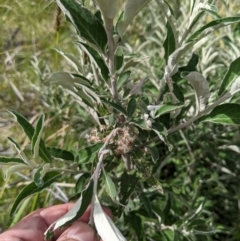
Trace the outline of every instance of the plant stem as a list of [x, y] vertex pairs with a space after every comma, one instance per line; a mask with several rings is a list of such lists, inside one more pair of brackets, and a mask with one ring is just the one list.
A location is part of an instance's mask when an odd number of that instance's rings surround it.
[[113, 37], [113, 21], [112, 21], [107, 28], [108, 47], [108, 65], [110, 77], [111, 89], [112, 94], [115, 101], [118, 101], [119, 97], [118, 95], [116, 81], [114, 75], [114, 57], [115, 49]]
[[228, 93], [227, 94], [221, 97], [214, 103], [206, 108], [188, 121], [175, 127], [171, 128], [168, 130], [168, 134], [171, 134], [181, 129], [185, 128], [189, 126], [194, 122], [204, 115], [211, 111], [213, 109], [224, 101], [231, 97], [231, 95], [232, 94]]
[[117, 129], [113, 129], [111, 133], [108, 136], [104, 144], [101, 149], [100, 149], [98, 154], [99, 158], [99, 160], [95, 170], [92, 176], [93, 182], [94, 182], [92, 198], [91, 212], [90, 216], [89, 223], [91, 226], [94, 226], [94, 222], [93, 215], [94, 207], [95, 197], [97, 194], [98, 181], [102, 166], [104, 158], [104, 156], [110, 151], [106, 150], [106, 149], [110, 142], [112, 138], [114, 138], [117, 133], [120, 129], [121, 128], [115, 128]]
[[[209, 106], [207, 108], [200, 112], [195, 116], [186, 122], [184, 123], [169, 129], [168, 131], [168, 135], [169, 135], [175, 132], [185, 128], [189, 126], [194, 122], [204, 115], [211, 111], [212, 110], [217, 106], [223, 102], [233, 96], [231, 95], [233, 94], [228, 93], [218, 99], [216, 102]], [[159, 138], [158, 136], [151, 139], [151, 140], [137, 147], [139, 149], [141, 149], [158, 140], [159, 140]]]

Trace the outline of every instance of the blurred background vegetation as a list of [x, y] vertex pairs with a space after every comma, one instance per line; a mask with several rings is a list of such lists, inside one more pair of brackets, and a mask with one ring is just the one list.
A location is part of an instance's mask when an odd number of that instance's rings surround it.
[[[64, 51], [83, 58], [73, 43], [76, 36], [71, 26], [59, 12], [54, 1], [44, 0], [39, 1], [23, 0], [0, 0], [0, 21], [1, 25], [0, 50], [0, 151], [0, 155], [10, 155], [14, 153], [7, 139], [8, 135], [13, 137], [26, 149], [29, 143], [6, 109], [15, 109], [34, 124], [42, 112], [46, 114], [45, 129], [44, 137], [47, 145], [68, 150], [75, 151], [86, 144], [85, 134], [89, 132], [93, 125], [91, 119], [63, 90], [44, 83], [53, 72], [73, 70], [54, 48], [60, 48]], [[205, 223], [218, 228], [219, 232], [209, 240], [240, 240], [240, 190], [239, 181], [240, 167], [239, 163], [240, 151], [240, 136], [238, 127], [225, 127], [213, 124], [201, 124], [198, 128], [194, 126], [184, 131], [182, 135], [172, 135], [170, 141], [175, 144], [177, 143], [177, 147], [161, 166], [162, 172], [161, 179], [168, 184], [172, 184], [181, 189], [181, 195], [194, 205], [206, 199], [205, 206], [206, 210], [203, 215]], [[151, 80], [154, 87], [154, 79], [159, 79], [163, 75], [164, 57], [163, 43], [166, 37], [165, 25], [162, 21], [162, 13], [154, 1], [146, 8], [140, 12], [129, 29], [125, 42], [129, 52], [149, 57], [135, 73], [136, 77], [148, 76]], [[208, 76], [212, 90], [216, 90], [230, 62], [240, 55], [240, 24], [231, 27], [227, 27], [215, 32], [211, 37], [200, 42], [201, 50], [197, 52], [200, 56], [197, 68], [204, 74]], [[0, 227], [4, 229], [15, 222], [27, 213], [37, 208], [65, 201], [64, 193], [69, 196], [73, 193], [74, 179], [71, 175], [61, 183], [50, 190], [37, 195], [31, 202], [26, 201], [14, 220], [10, 219], [8, 214], [11, 204], [24, 183], [29, 182], [28, 173], [24, 176], [17, 173], [12, 178], [10, 182], [5, 185], [2, 176], [0, 180], [0, 186], [5, 186], [5, 190], [0, 200]], [[222, 16], [240, 16], [240, 4], [239, 0], [223, 1], [214, 1], [219, 8], [218, 14]], [[190, 2], [176, 0], [171, 3], [175, 13], [184, 26]], [[175, 209], [184, 216], [185, 210], [180, 204], [179, 196], [173, 196], [169, 205], [169, 217], [176, 218], [173, 214]], [[150, 87], [145, 92], [156, 92], [156, 88]], [[213, 18], [209, 15], [202, 20], [208, 22]], [[187, 64], [189, 57], [182, 60], [183, 66]], [[238, 103], [240, 95], [236, 95], [233, 101]], [[192, 95], [191, 87], [184, 95]], [[118, 5], [123, 5], [121, 0]]]

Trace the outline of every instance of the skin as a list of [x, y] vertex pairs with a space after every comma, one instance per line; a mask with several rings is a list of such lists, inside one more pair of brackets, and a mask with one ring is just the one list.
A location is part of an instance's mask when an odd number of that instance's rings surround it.
[[[51, 224], [62, 216], [70, 210], [74, 203], [69, 203], [65, 204], [57, 205], [37, 210], [25, 217], [18, 223], [6, 231], [0, 234], [0, 241], [44, 241], [44, 233]], [[94, 230], [91, 226], [87, 224], [89, 220], [91, 209], [90, 205], [83, 215], [75, 222], [69, 227], [64, 230], [56, 230], [54, 238], [50, 241], [97, 241], [98, 238]], [[112, 215], [110, 210], [104, 207], [103, 206], [104, 211], [112, 218]]]

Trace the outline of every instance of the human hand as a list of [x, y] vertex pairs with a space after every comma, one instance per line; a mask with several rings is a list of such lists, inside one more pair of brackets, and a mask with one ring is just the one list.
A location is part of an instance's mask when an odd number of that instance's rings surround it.
[[[57, 205], [37, 210], [25, 217], [18, 223], [6, 231], [0, 234], [0, 241], [44, 241], [44, 233], [50, 225], [69, 211], [73, 205], [73, 203], [66, 203], [68, 204]], [[75, 222], [69, 227], [64, 230], [57, 230], [54, 237], [51, 241], [94, 241], [98, 240], [96, 234], [94, 230], [91, 226], [87, 224], [89, 220], [91, 209], [92, 208], [88, 207], [84, 214]], [[104, 211], [111, 217], [112, 215], [110, 210], [103, 207]]]

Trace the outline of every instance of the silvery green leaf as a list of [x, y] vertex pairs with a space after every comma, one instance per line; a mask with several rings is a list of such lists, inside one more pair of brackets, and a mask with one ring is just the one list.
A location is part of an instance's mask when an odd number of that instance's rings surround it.
[[[165, 55], [165, 59], [167, 59], [170, 53], [172, 53], [178, 46], [178, 29], [177, 22], [172, 12], [172, 10], [165, 0], [158, 0], [159, 6], [163, 12], [167, 20], [167, 35], [168, 35], [164, 43]], [[168, 48], [172, 50], [170, 52], [166, 50]], [[166, 49], [166, 45], [168, 45], [168, 46]]]
[[83, 78], [79, 76], [80, 75], [74, 76], [73, 74], [65, 72], [57, 72], [53, 74], [52, 74], [48, 80], [50, 83], [54, 84], [58, 84], [62, 86], [62, 87], [70, 90], [74, 92], [76, 92], [76, 89], [74, 85], [75, 83], [87, 86], [89, 85], [89, 83], [87, 79], [83, 77]]
[[102, 15], [103, 16], [106, 27], [106, 31], [108, 31], [110, 27], [111, 30], [113, 20], [116, 14], [116, 5], [117, 1], [115, 0], [95, 0], [95, 1], [99, 7], [101, 11]]
[[105, 30], [102, 24], [102, 23], [97, 16], [93, 15], [90, 11], [77, 1], [75, 0], [57, 0], [56, 2], [63, 12], [68, 18], [72, 23], [78, 31], [81, 37], [83, 38], [93, 45], [97, 46], [100, 49], [104, 52], [107, 42], [107, 38]]
[[99, 201], [97, 195], [95, 195], [93, 214], [94, 222], [96, 229], [102, 240], [107, 241], [127, 241], [118, 229], [113, 222], [107, 215], [103, 210]]
[[99, 97], [94, 91], [89, 88], [88, 88], [81, 84], [75, 83], [75, 86], [81, 87], [82, 91], [91, 98], [93, 97], [94, 99], [93, 103], [94, 102], [98, 102], [96, 103], [101, 104], [101, 101]]
[[208, 114], [202, 117], [197, 121], [201, 122], [211, 122], [220, 124], [235, 125], [240, 125], [240, 106], [239, 104], [231, 103], [224, 103], [226, 104], [222, 104], [216, 107]]
[[143, 7], [151, 1], [152, 0], [128, 0], [125, 6], [125, 8], [123, 16], [123, 20], [118, 23], [117, 26], [117, 32], [119, 33], [120, 37], [122, 37], [127, 27], [132, 20]]
[[108, 193], [112, 199], [112, 200], [116, 200], [117, 193], [116, 188], [116, 187], [110, 176], [105, 170], [106, 169], [103, 169], [103, 173], [105, 181], [106, 189]]
[[29, 160], [25, 154], [21, 149], [17, 142], [12, 138], [11, 137], [7, 137], [8, 139], [13, 145], [22, 159], [27, 165], [31, 165]]
[[45, 118], [43, 114], [39, 117], [38, 123], [37, 121], [36, 127], [34, 131], [34, 135], [33, 135], [31, 144], [32, 152], [33, 155], [35, 160], [37, 160], [39, 156], [39, 143], [40, 145], [42, 130], [43, 132], [44, 118]]
[[0, 165], [8, 165], [19, 164], [23, 164], [25, 163], [24, 160], [23, 160], [19, 158], [10, 157], [0, 156]]
[[33, 182], [32, 182], [23, 188], [18, 195], [15, 200], [13, 204], [10, 213], [11, 218], [14, 214], [16, 210], [22, 201], [28, 197], [29, 197], [35, 194], [36, 193], [40, 192], [51, 185], [53, 183], [57, 181], [62, 175], [55, 171], [47, 172], [43, 179], [44, 183], [45, 184], [41, 187], [35, 186], [37, 185]]
[[176, 111], [177, 110], [178, 110], [185, 106], [184, 105], [183, 103], [179, 103], [175, 104], [167, 104], [157, 105], [153, 106], [155, 105], [150, 105], [147, 107], [149, 111], [150, 109], [151, 111], [150, 115], [154, 118], [156, 118], [167, 113], [171, 113]]
[[195, 20], [197, 20], [200, 13], [204, 12], [202, 11], [207, 11], [215, 13], [217, 13], [218, 10], [216, 6], [213, 5], [206, 2], [199, 2], [193, 9], [193, 11], [189, 20], [189, 23], [190, 21], [191, 25], [194, 25], [195, 24]]
[[[29, 123], [27, 119], [25, 119], [22, 115], [17, 112], [13, 110], [8, 110], [16, 119], [18, 123], [22, 128], [30, 140], [32, 140], [32, 138], [34, 134], [35, 130], [31, 123]], [[39, 155], [45, 162], [50, 163], [52, 159], [51, 156], [48, 151], [43, 141], [41, 140], [40, 139], [39, 150]]]
[[198, 41], [208, 35], [214, 31], [218, 29], [234, 23], [240, 22], [240, 17], [229, 17], [225, 18], [222, 18], [214, 20], [210, 22], [201, 28], [191, 35], [187, 41], [187, 43], [194, 41], [196, 44], [196, 41]]
[[231, 95], [232, 94], [236, 93], [239, 89], [240, 85], [239, 83], [240, 73], [240, 67], [239, 69], [240, 63], [240, 57], [236, 59], [230, 64], [230, 65], [227, 72], [224, 77], [222, 81], [222, 82], [218, 95], [221, 96], [230, 91]]
[[200, 111], [204, 110], [208, 102], [208, 100], [210, 96], [210, 92], [209, 85], [206, 79], [207, 78], [204, 78], [202, 74], [198, 72], [183, 72], [182, 75], [186, 80], [188, 80], [193, 87], [194, 88], [196, 97], [198, 110]]
[[47, 239], [51, 238], [54, 233], [55, 230], [61, 228], [63, 228], [67, 226], [75, 221], [80, 217], [81, 217], [87, 208], [90, 202], [92, 197], [93, 187], [93, 183], [91, 180], [90, 182], [81, 194], [80, 198], [78, 200], [70, 210], [64, 215], [56, 221], [49, 226], [45, 233], [44, 233]]
[[65, 52], [61, 49], [57, 48], [52, 48], [56, 51], [67, 60], [68, 63], [78, 72], [80, 70], [82, 70], [82, 66], [80, 64], [78, 59], [73, 55], [69, 54]]
[[139, 95], [141, 95], [142, 91], [142, 86], [147, 79], [147, 78], [148, 77], [144, 78], [141, 80], [140, 80], [136, 83], [135, 84], [131, 90], [129, 94], [130, 95], [136, 95], [134, 96]]
[[165, 76], [168, 77], [169, 77], [175, 74], [178, 70], [178, 64], [180, 59], [183, 55], [185, 53], [194, 45], [194, 42], [190, 42], [188, 43], [187, 43], [178, 48], [169, 56], [167, 65], [165, 69]]
[[30, 169], [32, 168], [24, 164], [19, 164], [17, 165], [12, 166], [7, 169], [6, 170], [4, 174], [4, 180], [8, 180], [13, 173], [18, 172], [22, 170]]
[[50, 168], [50, 164], [48, 163], [46, 164], [45, 164], [37, 169], [37, 170], [34, 175], [34, 181], [36, 185], [40, 187], [43, 186], [44, 182], [43, 183], [43, 178], [47, 172], [48, 172]]

